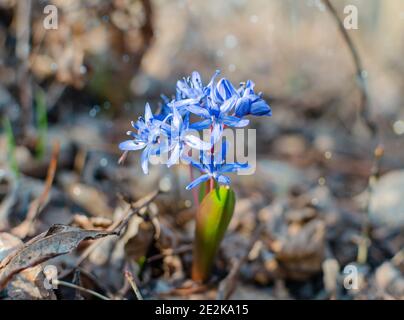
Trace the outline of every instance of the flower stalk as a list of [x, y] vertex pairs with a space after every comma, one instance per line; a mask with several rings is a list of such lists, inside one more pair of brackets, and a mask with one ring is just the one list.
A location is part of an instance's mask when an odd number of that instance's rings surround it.
[[[249, 167], [249, 163], [227, 162], [227, 143], [223, 141], [225, 128], [242, 128], [249, 124], [248, 116], [272, 116], [271, 107], [263, 99], [261, 93], [255, 93], [253, 82], [249, 80], [238, 88], [234, 87], [230, 81], [224, 78], [216, 81], [219, 72], [215, 73], [207, 85], [203, 85], [202, 80], [198, 72], [193, 72], [191, 76], [177, 82], [176, 95], [171, 100], [164, 96], [162, 106], [159, 113], [154, 114], [149, 104], [146, 104], [144, 116], [140, 117], [136, 122], [132, 122], [133, 131], [128, 131], [129, 139], [120, 143], [119, 147], [124, 153], [121, 160], [125, 158], [129, 151], [142, 150], [141, 159], [141, 168], [146, 175], [149, 171], [149, 159], [153, 156], [168, 155], [166, 165], [170, 167], [184, 160], [189, 166], [190, 183], [184, 188], [192, 191], [195, 205], [197, 206], [195, 238], [193, 254], [192, 279], [199, 282], [208, 281], [215, 257], [233, 214], [235, 203], [235, 192], [229, 187], [231, 180], [227, 175]], [[192, 130], [199, 132], [210, 127], [210, 142], [204, 141], [192, 134]], [[192, 158], [192, 151], [187, 152], [187, 147], [199, 151], [199, 159]], [[200, 173], [199, 177], [194, 177], [193, 168], [197, 169]], [[198, 196], [196, 187], [200, 187]], [[221, 150], [214, 145], [221, 145]]]

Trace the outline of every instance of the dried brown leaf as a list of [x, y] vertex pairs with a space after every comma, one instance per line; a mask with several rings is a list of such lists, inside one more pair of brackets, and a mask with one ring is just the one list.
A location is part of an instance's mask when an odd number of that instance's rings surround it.
[[56, 297], [52, 289], [45, 289], [46, 278], [41, 265], [37, 265], [37, 266], [23, 270], [10, 281], [6, 287], [8, 299], [17, 300], [55, 300]]
[[54, 225], [46, 232], [36, 237], [17, 250], [8, 255], [0, 264], [0, 288], [4, 288], [7, 283], [13, 276], [21, 271], [57, 256], [65, 254], [70, 252], [78, 246], [83, 240], [99, 238], [114, 234], [114, 232], [87, 230], [63, 225]]

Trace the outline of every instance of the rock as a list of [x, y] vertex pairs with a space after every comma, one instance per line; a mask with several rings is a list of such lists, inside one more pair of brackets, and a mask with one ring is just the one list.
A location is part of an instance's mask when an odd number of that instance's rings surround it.
[[392, 171], [382, 176], [376, 184], [373, 190], [370, 202], [369, 214], [372, 221], [377, 224], [393, 227], [404, 227], [404, 170], [395, 170], [397, 171]]

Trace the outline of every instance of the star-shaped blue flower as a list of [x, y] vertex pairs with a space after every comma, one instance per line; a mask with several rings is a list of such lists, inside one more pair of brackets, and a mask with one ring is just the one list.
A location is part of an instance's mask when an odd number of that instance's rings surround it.
[[215, 153], [213, 156], [203, 151], [200, 152], [200, 157], [199, 161], [195, 161], [192, 157], [184, 156], [184, 159], [190, 163], [191, 165], [200, 170], [203, 174], [199, 177], [186, 186], [187, 190], [191, 189], [197, 186], [202, 183], [212, 179], [216, 180], [220, 184], [228, 185], [231, 183], [231, 179], [223, 174], [236, 172], [241, 169], [245, 169], [249, 167], [248, 163], [243, 164], [237, 163], [225, 163], [226, 147], [224, 142], [222, 148], [222, 152]]
[[132, 122], [132, 126], [137, 130], [137, 133], [130, 131], [126, 132], [134, 139], [124, 141], [119, 144], [119, 149], [126, 151], [131, 151], [144, 149], [141, 156], [141, 166], [144, 173], [148, 175], [148, 165], [150, 156], [159, 154], [165, 150], [160, 142], [162, 134], [166, 134], [167, 130], [169, 130], [169, 126], [154, 117], [149, 104], [147, 103], [145, 107], [145, 116], [139, 118], [137, 122]]
[[196, 136], [191, 134], [193, 130], [189, 130], [189, 114], [186, 114], [183, 119], [178, 110], [174, 107], [171, 122], [169, 136], [171, 155], [167, 163], [168, 167], [178, 163], [180, 158], [182, 155], [186, 145], [199, 150], [207, 150], [211, 148], [211, 144], [201, 140]]
[[216, 85], [213, 80], [209, 84], [205, 93], [207, 94], [205, 101], [201, 104], [186, 105], [185, 108], [190, 112], [204, 119], [191, 125], [191, 128], [197, 130], [205, 129], [211, 127], [211, 143], [213, 144], [217, 142], [221, 137], [224, 125], [231, 127], [243, 127], [249, 124], [249, 119], [241, 119], [235, 116], [228, 115], [235, 106], [239, 97], [237, 92], [231, 83], [231, 82], [224, 78], [221, 78]]
[[261, 93], [257, 94], [254, 92], [254, 88], [255, 84], [249, 79], [246, 84], [240, 87], [238, 91], [239, 98], [237, 100], [235, 108], [235, 116], [239, 117], [243, 117], [247, 115], [264, 116], [271, 116], [272, 112], [270, 106], [261, 98]]

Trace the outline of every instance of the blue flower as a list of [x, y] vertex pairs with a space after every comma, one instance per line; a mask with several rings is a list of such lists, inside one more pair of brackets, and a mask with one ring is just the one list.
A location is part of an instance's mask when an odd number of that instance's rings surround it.
[[190, 112], [204, 119], [191, 125], [191, 129], [200, 130], [211, 127], [212, 131], [211, 136], [211, 143], [213, 144], [217, 142], [221, 137], [224, 125], [231, 127], [243, 127], [249, 124], [249, 120], [229, 115], [230, 111], [235, 107], [239, 97], [237, 92], [231, 83], [231, 82], [224, 78], [220, 79], [217, 84], [214, 83], [214, 79], [217, 74], [217, 72], [205, 91], [206, 99], [199, 104], [185, 104], [185, 108]]
[[[247, 168], [249, 164], [232, 163], [226, 164], [224, 160], [227, 151], [224, 144], [221, 153], [214, 153], [214, 145], [222, 138], [224, 126], [235, 127], [243, 127], [249, 124], [249, 120], [243, 118], [248, 115], [263, 116], [272, 114], [270, 106], [262, 99], [262, 95], [254, 93], [254, 83], [250, 80], [237, 89], [225, 78], [216, 81], [219, 71], [214, 74], [208, 84], [204, 87], [200, 74], [196, 71], [189, 77], [178, 81], [175, 98], [171, 100], [162, 95], [163, 102], [159, 112], [154, 116], [148, 103], [145, 107], [145, 116], [139, 118], [136, 123], [132, 122], [135, 132], [128, 132], [132, 139], [120, 143], [119, 148], [126, 152], [136, 150], [143, 150], [141, 157], [141, 166], [144, 173], [148, 174], [148, 163], [151, 156], [171, 152], [167, 163], [168, 167], [178, 162], [181, 157], [203, 173], [200, 177], [190, 183], [186, 188], [190, 189], [201, 183], [210, 179], [214, 179], [220, 184], [230, 184], [230, 179], [224, 174], [238, 171], [240, 169]], [[200, 130], [210, 128], [211, 136], [210, 143], [205, 142], [192, 134], [191, 130]], [[200, 162], [196, 161], [184, 153], [187, 146], [200, 150]], [[191, 114], [201, 117], [198, 122], [190, 123]], [[211, 153], [207, 152], [211, 148]]]
[[198, 72], [194, 71], [191, 76], [192, 77], [185, 78], [182, 80], [177, 81], [177, 100], [186, 99], [184, 98], [191, 99], [200, 100], [205, 94], [205, 89], [202, 82], [200, 74]]
[[212, 77], [210, 82], [207, 86], [203, 86], [202, 80], [200, 75], [198, 72], [194, 71], [191, 76], [182, 80], [177, 81], [176, 95], [175, 99], [168, 104], [171, 109], [175, 108], [183, 115], [190, 111], [186, 109], [193, 108], [197, 109], [205, 105], [204, 101], [209, 92], [209, 89], [211, 84], [219, 73], [217, 70]]
[[226, 164], [225, 161], [226, 150], [225, 143], [223, 143], [222, 152], [217, 153], [213, 155], [207, 153], [203, 151], [200, 152], [200, 157], [199, 162], [188, 156], [184, 156], [184, 159], [190, 163], [190, 164], [204, 173], [204, 174], [199, 177], [186, 186], [187, 190], [191, 189], [197, 186], [202, 183], [212, 179], [216, 180], [220, 184], [229, 185], [231, 181], [229, 177], [228, 177], [223, 174], [229, 173], [236, 172], [240, 169], [245, 169], [249, 167], [248, 163], [242, 164], [238, 163], [234, 163]]
[[255, 83], [249, 80], [248, 80], [246, 84], [239, 89], [238, 92], [239, 97], [236, 103], [235, 110], [235, 116], [242, 117], [250, 114], [257, 116], [271, 116], [272, 112], [270, 106], [262, 99], [261, 94], [255, 94], [254, 89]]
[[148, 164], [150, 156], [159, 154], [167, 149], [161, 144], [161, 135], [166, 134], [169, 129], [169, 126], [154, 117], [150, 108], [148, 102], [145, 107], [145, 117], [140, 117], [136, 123], [132, 122], [132, 126], [137, 130], [137, 133], [130, 131], [126, 132], [134, 139], [124, 141], [119, 144], [119, 149], [126, 151], [131, 151], [144, 149], [141, 156], [141, 166], [144, 173], [148, 175]]
[[184, 120], [176, 108], [174, 107], [171, 122], [170, 131], [168, 135], [170, 143], [171, 156], [167, 163], [168, 168], [169, 167], [178, 162], [184, 150], [185, 144], [193, 148], [200, 150], [207, 150], [211, 148], [211, 144], [208, 143], [201, 140], [197, 137], [191, 134], [191, 130], [189, 128], [189, 114], [185, 115]]
[[161, 97], [163, 101], [162, 101], [159, 112], [154, 115], [153, 117], [158, 120], [163, 121], [170, 115], [172, 114], [172, 110], [170, 106], [170, 102], [169, 98], [162, 94]]

